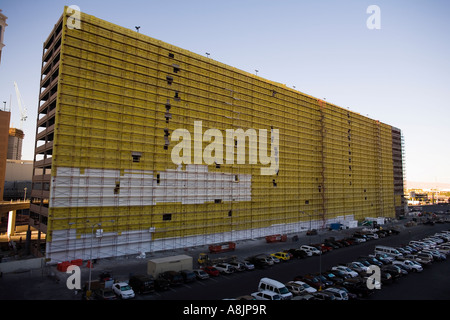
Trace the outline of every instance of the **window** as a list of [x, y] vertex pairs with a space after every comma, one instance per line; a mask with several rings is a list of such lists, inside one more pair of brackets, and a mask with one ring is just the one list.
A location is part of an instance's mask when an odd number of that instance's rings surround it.
[[135, 164], [136, 163], [140, 162], [140, 159], [142, 155], [140, 152], [132, 152], [132, 160]]
[[178, 73], [180, 71], [180, 67], [178, 65], [174, 64], [172, 65], [173, 67], [173, 71], [174, 73]]
[[172, 76], [166, 76], [166, 78], [168, 85], [171, 85], [172, 84], [174, 79], [173, 78]]
[[163, 214], [163, 221], [171, 221], [172, 219], [172, 214]]
[[213, 201], [217, 204], [218, 204], [222, 203], [222, 199], [216, 199]]
[[170, 53], [168, 54], [169, 58], [174, 58], [174, 54], [172, 53]]

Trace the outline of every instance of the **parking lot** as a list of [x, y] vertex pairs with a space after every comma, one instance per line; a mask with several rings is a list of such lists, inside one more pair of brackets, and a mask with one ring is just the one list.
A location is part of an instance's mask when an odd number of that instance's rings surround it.
[[[398, 234], [336, 249], [318, 256], [277, 263], [267, 268], [233, 273], [196, 281], [145, 295], [136, 295], [134, 300], [211, 300], [234, 299], [241, 296], [247, 296], [256, 291], [260, 278], [267, 277], [285, 283], [303, 275], [323, 272], [338, 264], [352, 261], [359, 257], [372, 253], [376, 245], [399, 246], [413, 240], [418, 240], [442, 230], [449, 230], [450, 224], [420, 225], [405, 228], [402, 222], [394, 226], [401, 232]], [[56, 270], [55, 265], [44, 269], [30, 270], [19, 273], [4, 274], [0, 281], [0, 299], [5, 300], [82, 300], [81, 291], [69, 290], [66, 285], [67, 274]], [[358, 297], [367, 300], [449, 299], [450, 277], [448, 273], [449, 261], [435, 263], [425, 268], [424, 272], [406, 275], [391, 284], [382, 284], [382, 288], [365, 297]], [[306, 244], [319, 243], [333, 235], [337, 239], [350, 236], [355, 230], [343, 230], [341, 231], [322, 231], [313, 236], [300, 235], [299, 241], [295, 242], [290, 239], [286, 242], [266, 243], [264, 239], [260, 239], [238, 242], [236, 251], [225, 255], [236, 255], [239, 260], [260, 253], [272, 253]], [[97, 279], [100, 272], [105, 269], [111, 269], [116, 280], [127, 281], [132, 274], [145, 274], [147, 269], [146, 259], [140, 259], [136, 257], [125, 257], [121, 258], [99, 260], [92, 270], [92, 279]], [[189, 254], [196, 260], [198, 254], [205, 251], [203, 247], [156, 254], [160, 256], [164, 255]], [[89, 268], [81, 267], [83, 283], [88, 280]]]

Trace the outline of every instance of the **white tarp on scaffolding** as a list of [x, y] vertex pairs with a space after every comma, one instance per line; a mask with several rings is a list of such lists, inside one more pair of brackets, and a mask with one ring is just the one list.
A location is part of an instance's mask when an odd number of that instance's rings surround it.
[[148, 171], [126, 170], [88, 169], [57, 167], [56, 177], [52, 179], [50, 202], [50, 207], [78, 207], [101, 206], [139, 206], [154, 205], [158, 203], [169, 202], [187, 204], [200, 204], [217, 200], [226, 201], [251, 201], [251, 175], [216, 172], [208, 172], [208, 167], [204, 165], [187, 165], [184, 171], [180, 167], [175, 170], [169, 170], [158, 172]]

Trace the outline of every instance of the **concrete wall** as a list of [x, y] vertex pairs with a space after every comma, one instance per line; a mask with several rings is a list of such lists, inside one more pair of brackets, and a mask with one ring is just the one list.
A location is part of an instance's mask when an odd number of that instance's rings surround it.
[[43, 267], [45, 264], [45, 259], [43, 258], [37, 258], [33, 259], [30, 259], [18, 260], [0, 263], [0, 272], [4, 273], [8, 273], [22, 271], [32, 269], [37, 269]]

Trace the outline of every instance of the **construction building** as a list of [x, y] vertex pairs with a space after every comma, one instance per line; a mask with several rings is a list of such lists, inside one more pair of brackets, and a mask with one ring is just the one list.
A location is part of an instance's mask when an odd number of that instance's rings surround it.
[[8, 144], [7, 159], [16, 160], [21, 160], [22, 156], [22, 148], [24, 136], [23, 130], [15, 128], [10, 128], [9, 131]]
[[9, 25], [7, 25], [6, 21], [8, 18], [3, 14], [1, 8], [0, 11], [0, 63], [1, 61], [1, 55], [3, 47], [5, 46], [4, 41], [4, 36], [5, 28]]
[[43, 45], [42, 71], [37, 123], [30, 224], [46, 235], [46, 256], [52, 261], [83, 259], [96, 258], [116, 256], [237, 240], [325, 227], [330, 223], [348, 220], [362, 220], [366, 217], [394, 217], [403, 203], [402, 148], [401, 131], [393, 127], [279, 84], [83, 13], [65, 7], [64, 13]]

